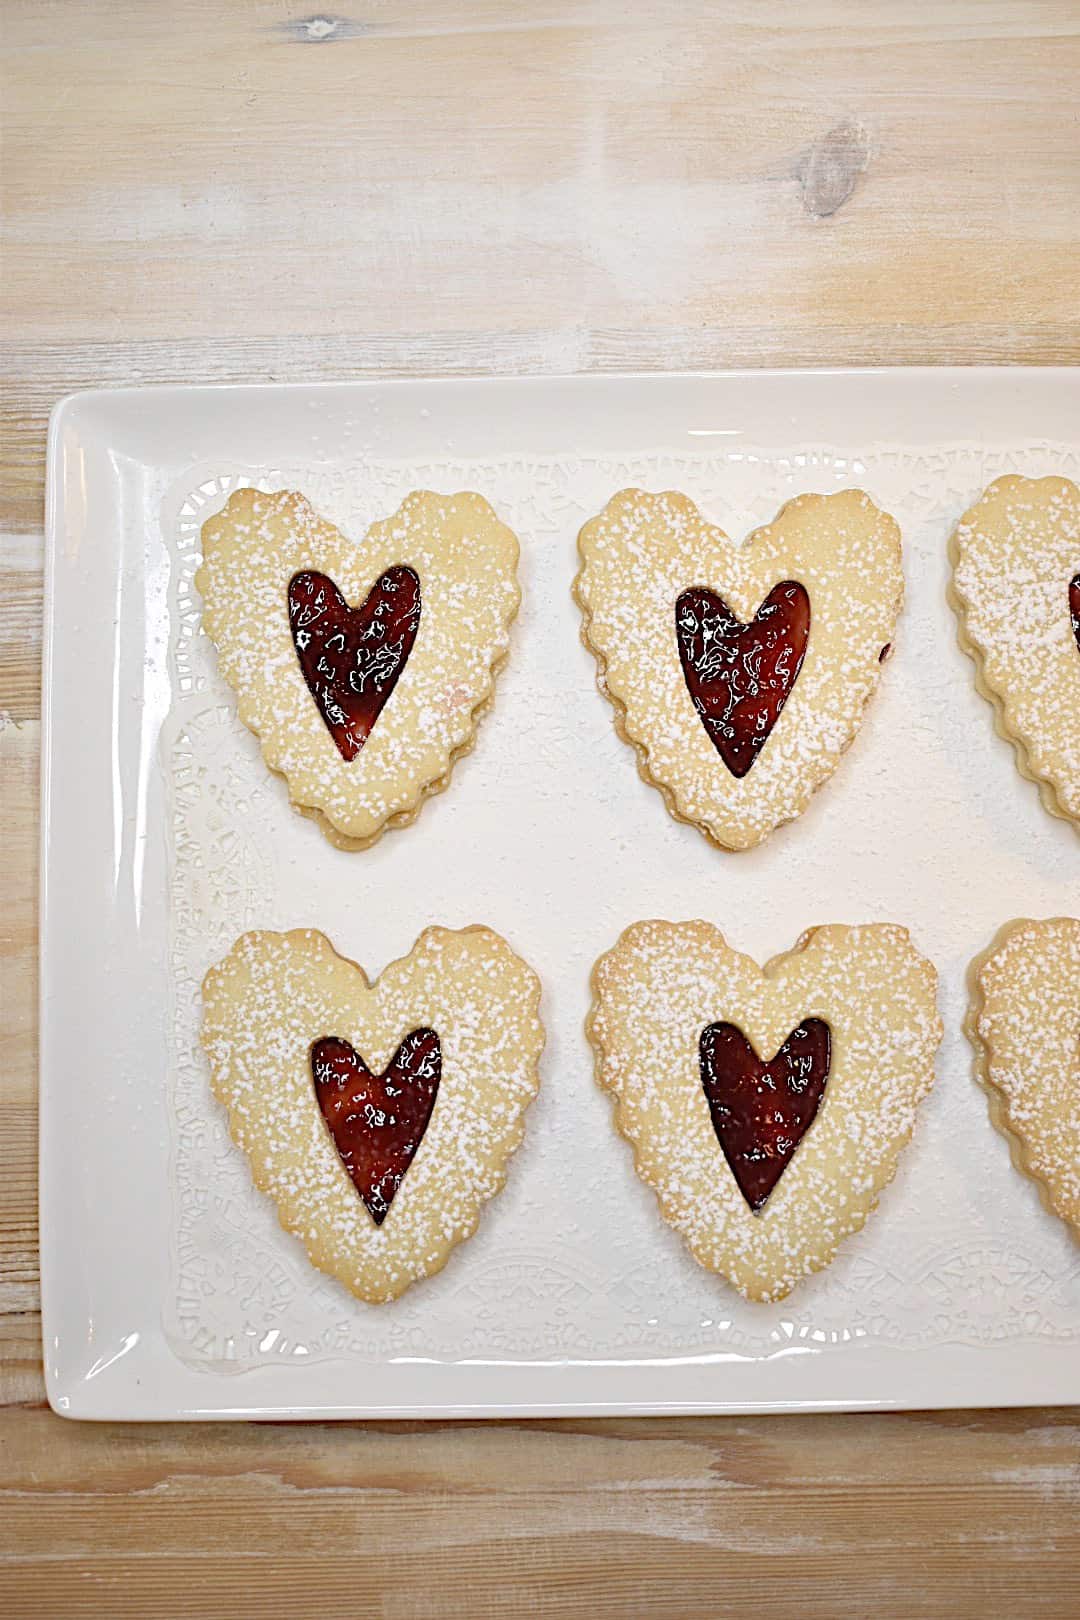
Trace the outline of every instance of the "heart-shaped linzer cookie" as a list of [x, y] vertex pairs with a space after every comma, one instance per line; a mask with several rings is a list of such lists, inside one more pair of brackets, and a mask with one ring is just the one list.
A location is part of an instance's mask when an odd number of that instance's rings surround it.
[[388, 826], [402, 826], [414, 819], [425, 799], [448, 785], [454, 762], [472, 746], [481, 714], [491, 705], [496, 674], [507, 656], [510, 625], [519, 607], [517, 539], [479, 495], [412, 492], [391, 518], [373, 524], [362, 539], [351, 539], [319, 516], [301, 494], [241, 489], [202, 528], [204, 559], [195, 580], [203, 599], [203, 626], [217, 646], [220, 672], [236, 693], [240, 719], [259, 736], [267, 766], [285, 777], [293, 806], [317, 821], [330, 841], [348, 850], [370, 846]]
[[978, 689], [993, 703], [998, 729], [1013, 745], [1020, 772], [1038, 785], [1044, 805], [1051, 813], [1068, 818], [1080, 829], [1080, 487], [1059, 475], [1036, 480], [1010, 475], [996, 480], [961, 520], [952, 538], [952, 601], [958, 615], [960, 643], [975, 662]]
[[810, 628], [810, 601], [804, 586], [788, 580], [774, 587], [749, 624], [742, 624], [719, 596], [703, 587], [683, 592], [676, 604], [676, 626], [680, 658], [687, 687], [707, 734], [733, 777], [746, 776], [767, 741], [801, 669]]
[[372, 587], [362, 604], [351, 608], [329, 576], [305, 569], [288, 582], [288, 610], [294, 644], [307, 686], [343, 759], [350, 762], [361, 750], [406, 665], [419, 629], [422, 605], [420, 582], [411, 568], [397, 567], [387, 570]]
[[898, 526], [861, 491], [798, 496], [740, 545], [706, 522], [689, 498], [672, 492], [655, 495], [631, 489], [616, 495], [578, 537], [582, 564], [575, 586], [586, 643], [597, 659], [601, 691], [613, 702], [619, 733], [635, 747], [642, 776], [660, 789], [673, 816], [692, 823], [723, 848], [744, 850], [761, 842], [773, 828], [800, 814], [853, 739], [892, 642], [904, 591]]
[[862, 1226], [891, 1178], [913, 1128], [917, 1106], [932, 1084], [935, 1054], [942, 1035], [933, 966], [916, 952], [905, 929], [893, 925], [820, 926], [764, 968], [731, 949], [717, 929], [706, 922], [634, 924], [595, 966], [588, 1033], [597, 1055], [597, 1079], [614, 1098], [616, 1126], [632, 1145], [637, 1173], [656, 1195], [661, 1211], [702, 1265], [723, 1275], [750, 1300], [780, 1300], [804, 1277], [830, 1263], [841, 1241]]
[[1037, 1183], [1043, 1204], [1080, 1234], [1080, 920], [1062, 917], [1044, 920], [1016, 919], [1001, 930], [988, 951], [971, 963], [971, 1000], [965, 1028], [975, 1052], [976, 1075], [990, 1097], [992, 1119], [1010, 1142], [1014, 1162]]
[[441, 1270], [455, 1245], [473, 1233], [483, 1204], [503, 1186], [509, 1158], [522, 1139], [525, 1111], [536, 1092], [543, 1039], [537, 978], [497, 933], [476, 926], [460, 931], [429, 927], [407, 956], [389, 965], [373, 984], [318, 931], [246, 933], [204, 979], [202, 1040], [215, 1094], [226, 1109], [233, 1139], [248, 1157], [253, 1180], [275, 1203], [282, 1226], [301, 1240], [311, 1261], [371, 1304], [397, 1298], [413, 1281]]

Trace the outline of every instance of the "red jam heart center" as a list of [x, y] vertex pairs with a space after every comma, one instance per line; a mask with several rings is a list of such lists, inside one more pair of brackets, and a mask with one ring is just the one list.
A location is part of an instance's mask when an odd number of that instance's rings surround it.
[[831, 1062], [831, 1034], [827, 1022], [811, 1017], [794, 1029], [771, 1062], [763, 1063], [739, 1027], [726, 1021], [712, 1024], [703, 1029], [698, 1046], [702, 1081], [716, 1135], [737, 1183], [752, 1212], [761, 1211], [815, 1117], [825, 1089]]
[[416, 1028], [402, 1041], [387, 1069], [375, 1076], [346, 1039], [331, 1036], [316, 1041], [311, 1048], [311, 1066], [317, 1100], [339, 1155], [376, 1225], [382, 1224], [428, 1126], [440, 1082], [441, 1050], [438, 1034], [429, 1028]]
[[1070, 581], [1069, 594], [1070, 611], [1072, 626], [1078, 649], [1080, 651], [1080, 572]]
[[294, 575], [288, 586], [288, 609], [293, 641], [305, 682], [342, 757], [349, 762], [360, 752], [404, 668], [413, 647], [421, 616], [420, 578], [409, 567], [394, 566], [383, 573], [360, 606], [350, 607], [330, 576], [307, 569]]
[[800, 672], [806, 650], [810, 625], [810, 600], [803, 585], [789, 580], [775, 586], [748, 625], [736, 618], [722, 598], [703, 586], [688, 589], [678, 597], [675, 614], [679, 652], [687, 688], [708, 736], [732, 775], [740, 779], [749, 772], [770, 734]]

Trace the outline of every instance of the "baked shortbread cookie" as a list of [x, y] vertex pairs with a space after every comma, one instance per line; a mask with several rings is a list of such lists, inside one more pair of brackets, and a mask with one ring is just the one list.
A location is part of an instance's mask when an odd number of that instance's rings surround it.
[[1080, 919], [1058, 918], [1040, 921], [1016, 920], [1002, 927], [989, 950], [974, 960], [970, 973], [971, 1002], [965, 1028], [974, 1048], [976, 1076], [989, 1095], [992, 1120], [1008, 1139], [1014, 1163], [1037, 1183], [1044, 1205], [1080, 1232]]
[[425, 930], [407, 956], [389, 965], [374, 983], [316, 930], [247, 933], [204, 978], [202, 1038], [215, 1094], [227, 1110], [231, 1135], [248, 1157], [254, 1182], [274, 1201], [282, 1226], [301, 1240], [314, 1264], [371, 1304], [396, 1298], [413, 1282], [441, 1270], [455, 1246], [474, 1232], [482, 1207], [504, 1184], [509, 1158], [522, 1140], [525, 1111], [535, 1095], [544, 1036], [538, 1013], [540, 981], [499, 935], [482, 926], [455, 931], [434, 927]]
[[614, 1099], [615, 1124], [632, 1148], [638, 1176], [655, 1192], [661, 1211], [701, 1265], [726, 1277], [749, 1300], [782, 1299], [801, 1279], [829, 1264], [843, 1238], [861, 1228], [896, 1169], [899, 1155], [911, 1135], [918, 1103], [930, 1089], [942, 1025], [936, 1009], [936, 970], [915, 951], [905, 928], [888, 925], [818, 927], [803, 935], [793, 950], [761, 967], [729, 947], [719, 930], [707, 922], [646, 921], [631, 926], [595, 967], [588, 1036], [595, 1049], [597, 1079]]
[[1059, 475], [1035, 480], [1009, 475], [993, 482], [960, 522], [952, 538], [952, 601], [958, 615], [960, 643], [975, 662], [977, 688], [993, 703], [998, 730], [1013, 744], [1019, 770], [1038, 786], [1046, 809], [1080, 826], [1080, 487]]
[[195, 578], [204, 603], [202, 624], [217, 646], [220, 670], [236, 693], [240, 717], [259, 738], [267, 765], [284, 776], [293, 806], [316, 819], [332, 842], [343, 848], [366, 848], [387, 828], [412, 822], [426, 797], [446, 788], [455, 761], [472, 747], [479, 718], [492, 699], [495, 676], [507, 656], [509, 628], [519, 606], [517, 539], [479, 495], [411, 492], [393, 517], [372, 525], [363, 541], [349, 539], [315, 512], [302, 494], [241, 489], [202, 528], [204, 560]]
[[852, 741], [892, 643], [903, 596], [900, 535], [896, 523], [860, 491], [802, 495], [785, 504], [774, 521], [738, 544], [706, 522], [694, 504], [682, 494], [625, 489], [581, 530], [575, 595], [583, 613], [583, 639], [598, 662], [600, 688], [615, 708], [617, 730], [635, 748], [642, 778], [660, 789], [670, 812], [728, 850], [752, 848], [782, 823], [799, 815]]

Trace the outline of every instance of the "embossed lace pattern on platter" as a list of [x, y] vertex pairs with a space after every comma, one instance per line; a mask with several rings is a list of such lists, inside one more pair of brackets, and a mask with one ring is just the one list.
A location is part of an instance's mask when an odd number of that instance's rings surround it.
[[[501, 1360], [761, 1356], [801, 1343], [836, 1351], [863, 1338], [908, 1347], [1011, 1339], [1080, 1339], [1080, 1248], [1039, 1203], [989, 1123], [961, 1033], [964, 966], [1007, 916], [1061, 911], [1061, 847], [1072, 831], [1050, 824], [993, 732], [945, 599], [947, 538], [955, 521], [994, 476], [1008, 472], [1080, 474], [1080, 455], [1060, 445], [952, 446], [927, 453], [880, 445], [859, 455], [836, 448], [416, 463], [194, 469], [162, 501], [170, 552], [173, 704], [162, 745], [170, 803], [170, 1102], [174, 1243], [165, 1327], [175, 1352], [192, 1365], [220, 1370], [335, 1356], [370, 1363], [397, 1357]], [[897, 920], [942, 970], [946, 1037], [935, 1086], [895, 1181], [865, 1231], [845, 1244], [833, 1265], [778, 1306], [751, 1306], [693, 1263], [637, 1181], [594, 1081], [583, 1026], [591, 963], [631, 920], [706, 915], [759, 960], [788, 949], [805, 926], [834, 921]], [[313, 1269], [258, 1192], [212, 1098], [198, 1039], [201, 976], [245, 928], [318, 926], [373, 975], [432, 921], [456, 927], [476, 920], [498, 928], [542, 976], [549, 1041], [540, 1094], [507, 1186], [444, 1272], [389, 1307], [365, 1307]], [[593, 684], [592, 660], [576, 642], [578, 614], [570, 598], [577, 530], [619, 487], [683, 490], [728, 534], [742, 536], [800, 491], [862, 486], [901, 522], [909, 593], [894, 660], [852, 753], [804, 817], [751, 855], [724, 855], [667, 817], [658, 796], [642, 784]], [[342, 855], [289, 808], [283, 784], [268, 774], [216, 670], [193, 585], [201, 523], [241, 484], [298, 489], [345, 532], [360, 535], [413, 488], [478, 489], [522, 539], [524, 606], [492, 714], [448, 792], [369, 853]], [[1016, 854], [984, 897], [963, 881], [954, 858], [965, 846]], [[984, 774], [971, 785], [953, 767], [962, 732]], [[917, 783], [933, 781], [922, 829], [909, 831]], [[448, 851], [484, 851], [469, 875], [453, 876]]]

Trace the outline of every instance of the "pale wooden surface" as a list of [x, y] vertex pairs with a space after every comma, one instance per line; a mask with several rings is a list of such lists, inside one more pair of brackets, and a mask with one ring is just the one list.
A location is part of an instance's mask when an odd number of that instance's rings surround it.
[[0, 1610], [11, 1615], [213, 1615], [256, 1606], [261, 1614], [600, 1616], [1074, 1614], [1080, 1609], [1080, 1422], [1071, 1412], [486, 1426], [99, 1428], [61, 1423], [42, 1405], [35, 1231], [35, 873], [44, 426], [52, 402], [70, 388], [109, 382], [343, 377], [370, 371], [519, 371], [806, 363], [1080, 359], [1080, 17], [1075, 0], [696, 4], [679, 0], [346, 0], [324, 21], [301, 5], [190, 0], [6, 0], [3, 6], [4, 368], [0, 467]]

